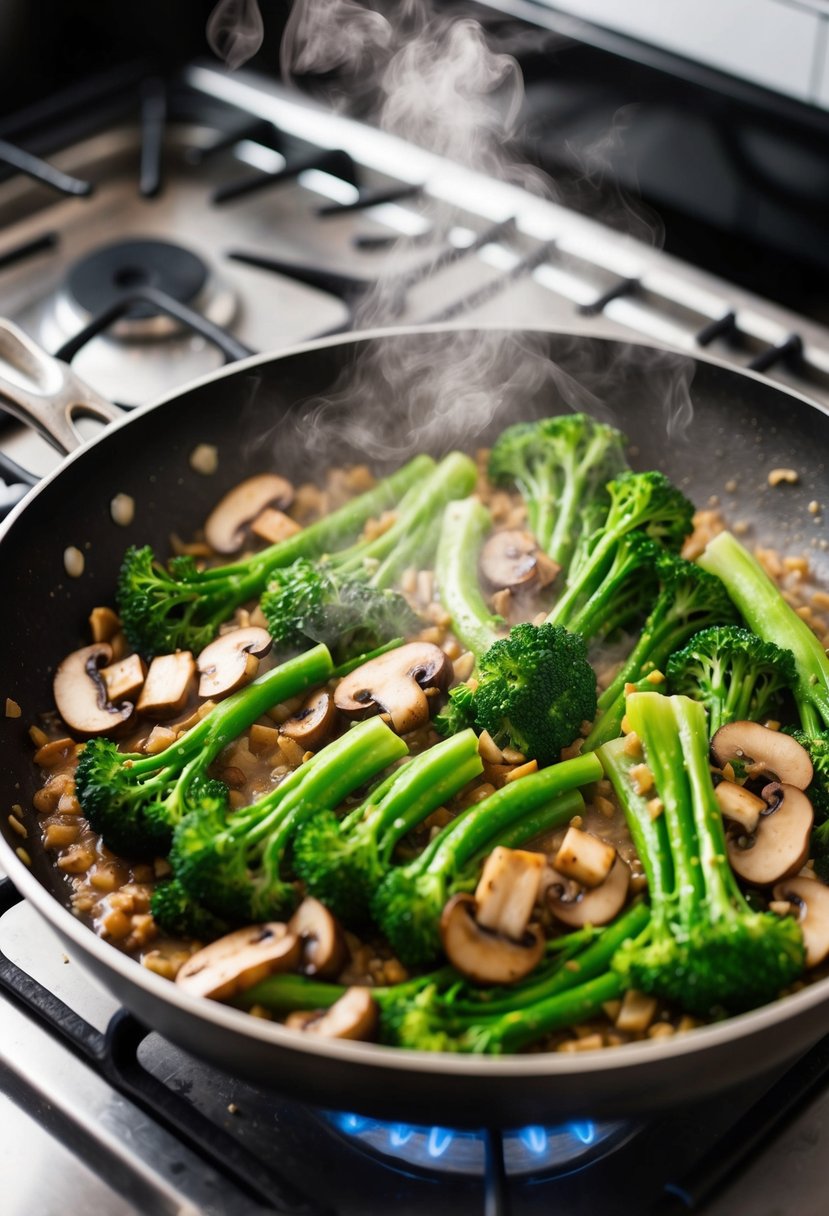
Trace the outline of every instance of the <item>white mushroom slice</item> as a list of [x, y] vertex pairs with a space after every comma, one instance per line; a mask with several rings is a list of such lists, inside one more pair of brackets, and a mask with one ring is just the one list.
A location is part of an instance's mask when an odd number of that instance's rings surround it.
[[741, 826], [746, 832], [751, 833], [756, 831], [760, 815], [769, 808], [762, 799], [744, 787], [730, 781], [722, 781], [716, 788], [715, 792], [723, 817]]
[[343, 931], [339, 923], [322, 903], [308, 896], [299, 906], [288, 923], [288, 930], [302, 941], [302, 969], [306, 974], [328, 979], [337, 977], [346, 960], [347, 952]]
[[337, 710], [330, 692], [323, 690], [313, 693], [296, 712], [283, 723], [280, 729], [283, 734], [293, 740], [307, 750], [316, 750], [328, 739], [334, 728], [337, 718]]
[[139, 693], [143, 685], [147, 669], [146, 664], [136, 653], [100, 669], [100, 674], [106, 688], [107, 698], [111, 703], [116, 703], [126, 699], [132, 699]]
[[754, 722], [740, 721], [727, 724], [716, 732], [711, 742], [711, 755], [721, 770], [727, 763], [736, 760], [745, 762], [749, 776], [764, 774], [785, 784], [805, 790], [811, 782], [813, 775], [813, 767], [808, 751], [792, 737]]
[[753, 834], [731, 834], [727, 839], [728, 858], [735, 873], [748, 884], [759, 886], [768, 886], [798, 871], [808, 857], [811, 830], [814, 818], [812, 805], [804, 793], [796, 787], [773, 782], [763, 789], [763, 798], [767, 805]]
[[90, 614], [89, 621], [91, 635], [94, 642], [109, 642], [121, 628], [120, 620], [112, 608], [105, 606], [94, 607]]
[[299, 1025], [296, 1018], [292, 1024], [305, 1033], [310, 1033], [338, 1039], [367, 1041], [374, 1037], [379, 1019], [379, 1010], [368, 988], [353, 986], [327, 1010], [317, 1015], [313, 1015], [304, 1020], [304, 1024]]
[[498, 846], [488, 857], [475, 892], [476, 920], [481, 927], [517, 940], [523, 937], [537, 899], [544, 859], [542, 854]]
[[266, 655], [271, 648], [272, 639], [267, 630], [252, 625], [226, 633], [217, 638], [202, 650], [197, 659], [197, 666], [200, 676], [198, 692], [201, 697], [221, 698], [230, 694], [251, 680], [258, 671], [260, 657]]
[[775, 900], [789, 902], [796, 910], [806, 950], [806, 968], [815, 967], [829, 955], [829, 888], [816, 879], [796, 877], [782, 882], [775, 887], [773, 892]]
[[268, 506], [273, 505], [283, 509], [292, 503], [294, 492], [291, 483], [278, 475], [263, 474], [249, 478], [233, 488], [222, 498], [207, 518], [204, 529], [207, 542], [217, 553], [230, 554], [238, 551], [244, 543], [246, 526]]
[[616, 859], [616, 851], [614, 847], [598, 837], [574, 827], [569, 827], [553, 863], [556, 870], [585, 887], [594, 888], [601, 884], [607, 877]]
[[627, 897], [630, 880], [630, 870], [624, 860], [618, 855], [604, 883], [592, 889], [586, 889], [570, 881], [563, 875], [555, 874], [546, 892], [549, 907], [559, 921], [571, 927], [580, 928], [587, 925], [600, 926], [608, 923], [616, 917], [623, 907]]
[[508, 529], [492, 534], [482, 547], [480, 558], [480, 573], [494, 590], [503, 589], [518, 590], [533, 583], [542, 587], [553, 581], [560, 569], [558, 565], [542, 555], [533, 536], [529, 533], [518, 529]]
[[180, 969], [175, 982], [191, 994], [218, 1000], [224, 1000], [278, 972], [293, 970], [299, 962], [302, 948], [300, 939], [281, 923], [273, 922], [246, 927], [222, 937], [191, 956]]
[[456, 969], [474, 983], [484, 985], [514, 983], [526, 976], [537, 966], [544, 954], [545, 940], [539, 925], [529, 925], [520, 939], [516, 940], [482, 927], [475, 918], [475, 900], [471, 895], [460, 894], [450, 899], [443, 910], [440, 923], [441, 938], [446, 956]]
[[196, 664], [191, 651], [179, 651], [173, 654], [157, 656], [151, 662], [136, 709], [139, 713], [160, 718], [173, 716], [183, 710], [195, 687]]
[[342, 679], [334, 692], [335, 706], [352, 717], [364, 717], [383, 710], [389, 714], [393, 728], [399, 734], [405, 734], [429, 722], [430, 704], [423, 689], [433, 688], [446, 689], [453, 679], [452, 661], [440, 648], [432, 643], [414, 642], [400, 647], [365, 663]]
[[112, 657], [112, 649], [108, 643], [95, 643], [70, 654], [58, 665], [53, 682], [53, 696], [60, 716], [74, 734], [86, 737], [91, 737], [112, 731], [127, 722], [132, 716], [134, 707], [129, 701], [116, 705], [109, 703], [100, 669], [101, 665], [109, 663]]

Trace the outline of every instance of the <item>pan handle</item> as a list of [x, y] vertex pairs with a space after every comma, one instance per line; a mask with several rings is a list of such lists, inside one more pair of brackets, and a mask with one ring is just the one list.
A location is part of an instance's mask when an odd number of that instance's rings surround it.
[[0, 397], [3, 409], [19, 421], [29, 425], [62, 454], [67, 454], [82, 444], [83, 440], [75, 425], [76, 416], [89, 416], [106, 423], [122, 417], [122, 411], [107, 401], [77, 376], [68, 364], [49, 355], [12, 322], [0, 317]]

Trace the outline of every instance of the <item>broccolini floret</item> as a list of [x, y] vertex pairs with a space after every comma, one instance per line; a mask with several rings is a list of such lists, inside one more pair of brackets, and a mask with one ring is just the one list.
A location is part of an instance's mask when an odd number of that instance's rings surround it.
[[130, 858], [160, 857], [168, 851], [174, 826], [190, 811], [208, 816], [222, 813], [227, 801], [227, 788], [220, 782], [207, 779], [207, 771], [222, 749], [274, 705], [325, 681], [334, 670], [328, 648], [320, 646], [272, 669], [221, 702], [165, 750], [153, 755], [121, 753], [112, 741], [96, 737], [85, 744], [76, 770], [76, 793], [93, 830], [100, 833], [108, 847]]
[[261, 594], [272, 572], [302, 557], [313, 558], [341, 547], [353, 538], [369, 519], [392, 507], [412, 486], [416, 486], [436, 467], [430, 457], [421, 454], [362, 495], [293, 536], [238, 562], [200, 571], [191, 557], [172, 558], [167, 569], [159, 562], [150, 546], [132, 547], [126, 552], [120, 572], [117, 593], [118, 610], [127, 638], [136, 651], [148, 657], [181, 649], [199, 651], [212, 640], [219, 626], [232, 615], [236, 608]]
[[598, 504], [602, 509], [609, 503], [606, 484], [627, 468], [624, 452], [624, 437], [619, 431], [584, 414], [578, 413], [512, 425], [500, 435], [490, 453], [488, 473], [494, 485], [519, 489], [527, 506], [528, 524], [540, 547], [559, 565], [567, 566], [584, 527], [587, 504]]
[[627, 698], [626, 717], [642, 744], [644, 761], [653, 774], [655, 791], [663, 807], [655, 819], [649, 804], [653, 795], [639, 793], [630, 776], [630, 768], [639, 762], [621, 738], [605, 745], [598, 753], [625, 811], [628, 826], [647, 878], [652, 915], [647, 938], [621, 946], [612, 963], [627, 985], [671, 1001], [691, 1013], [706, 1016], [744, 1011], [775, 999], [803, 971], [805, 954], [800, 925], [792, 918], [752, 910], [743, 895], [729, 864], [722, 818], [714, 790], [708, 759], [709, 736], [704, 706], [685, 697], [636, 692]]
[[286, 862], [297, 828], [312, 816], [339, 806], [342, 800], [389, 765], [407, 754], [407, 746], [377, 717], [354, 726], [293, 771], [277, 788], [254, 804], [229, 813], [225, 807], [215, 807], [210, 814], [185, 814], [175, 829], [170, 857], [173, 874], [193, 900], [217, 916], [235, 925], [277, 919], [289, 911], [297, 900]]
[[477, 738], [470, 729], [434, 746], [400, 766], [368, 796], [367, 800], [341, 820], [330, 810], [315, 815], [299, 828], [293, 847], [293, 866], [309, 891], [337, 916], [352, 925], [367, 919], [371, 894], [391, 867], [393, 851], [402, 838], [482, 772], [483, 766], [477, 751]]
[[708, 714], [709, 732], [712, 737], [721, 726], [733, 721], [761, 721], [774, 716], [781, 694], [791, 689], [797, 679], [794, 658], [790, 650], [783, 650], [771, 642], [766, 642], [747, 629], [733, 625], [712, 626], [694, 635], [686, 646], [671, 656], [665, 670], [669, 692], [687, 696], [703, 704]]
[[225, 935], [229, 929], [228, 924], [194, 900], [180, 882], [173, 878], [160, 883], [154, 890], [151, 898], [150, 909], [156, 924], [166, 933], [172, 936], [208, 942]]

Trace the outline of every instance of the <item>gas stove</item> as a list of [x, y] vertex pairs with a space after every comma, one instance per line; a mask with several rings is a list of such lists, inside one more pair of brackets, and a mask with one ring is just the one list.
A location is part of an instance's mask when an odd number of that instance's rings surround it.
[[[544, 198], [474, 172], [289, 92], [270, 78], [194, 62], [165, 79], [126, 80], [60, 120], [52, 114], [49, 138], [34, 156], [8, 123], [0, 132], [0, 162], [9, 168], [0, 184], [0, 312], [74, 367], [97, 391], [127, 409], [171, 391], [226, 362], [360, 326], [454, 319], [642, 338], [688, 353], [707, 351], [829, 404], [829, 328]], [[829, 1068], [829, 1044], [821, 1043], [786, 1074], [695, 1107], [680, 1105], [651, 1122], [523, 1127], [504, 1133], [383, 1123], [365, 1117], [349, 1093], [337, 1111], [315, 1111], [256, 1089], [201, 1063], [136, 1023], [66, 955], [57, 939], [7, 883], [0, 887], [0, 1107], [4, 1211], [50, 1213], [73, 1207], [94, 1212], [316, 1213], [429, 1212], [544, 1213], [673, 1213], [693, 1208], [717, 1216], [737, 1211], [769, 1216], [797, 1204], [806, 1213], [822, 1211], [823, 1165], [820, 1137], [829, 1104], [821, 1086]], [[0, 428], [0, 464], [9, 505], [59, 458], [44, 442], [6, 420]]]

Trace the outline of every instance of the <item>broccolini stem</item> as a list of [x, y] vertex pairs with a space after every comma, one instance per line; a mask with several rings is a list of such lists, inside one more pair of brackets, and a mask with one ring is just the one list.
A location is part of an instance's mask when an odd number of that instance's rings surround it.
[[460, 501], [452, 502], [445, 508], [435, 564], [435, 573], [442, 605], [451, 618], [453, 631], [467, 649], [477, 656], [482, 655], [497, 639], [501, 619], [490, 612], [481, 592], [478, 576], [478, 560], [483, 541], [491, 526], [490, 513], [477, 498], [471, 497]]
[[649, 798], [637, 792], [629, 771], [641, 761], [641, 757], [632, 755], [628, 749], [628, 740], [619, 737], [602, 746], [596, 753], [601, 761], [606, 775], [611, 782], [625, 813], [628, 828], [637, 853], [644, 868], [651, 900], [657, 909], [663, 906], [674, 889], [673, 871], [664, 820], [661, 815], [654, 818], [648, 805]]
[[783, 598], [780, 591], [758, 562], [731, 533], [725, 531], [714, 537], [698, 560], [699, 565], [722, 580], [732, 600], [753, 632], [765, 640], [793, 652], [797, 670], [797, 682], [794, 692], [804, 729], [809, 734], [817, 734], [822, 720], [823, 726], [829, 729], [829, 659], [818, 638]]
[[598, 1015], [605, 1003], [620, 998], [625, 988], [624, 980], [615, 973], [610, 972], [522, 1009], [506, 1014], [493, 1026], [483, 1026], [478, 1034], [473, 1034], [473, 1041], [480, 1041], [480, 1048], [495, 1053], [515, 1053], [547, 1034], [584, 1021]]
[[584, 799], [579, 791], [571, 790], [553, 797], [532, 813], [523, 816], [508, 830], [499, 832], [494, 838], [490, 837], [480, 852], [474, 858], [473, 865], [484, 859], [496, 844], [508, 848], [519, 847], [523, 844], [567, 824], [576, 815], [581, 814], [584, 810]]
[[553, 561], [565, 569], [569, 566], [575, 546], [575, 538], [579, 535], [587, 476], [605, 454], [607, 447], [607, 440], [605, 432], [596, 432], [578, 461], [568, 460], [563, 483], [563, 489], [557, 507], [552, 527], [543, 547]]

